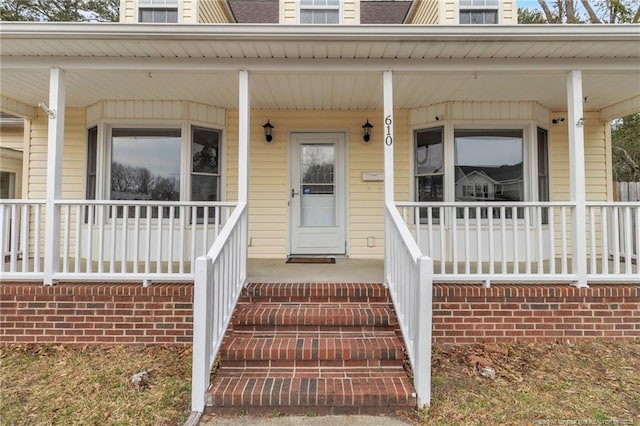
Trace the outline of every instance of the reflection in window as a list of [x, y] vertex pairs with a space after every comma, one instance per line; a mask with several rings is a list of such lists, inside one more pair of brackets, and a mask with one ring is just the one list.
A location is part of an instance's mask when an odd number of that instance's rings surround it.
[[498, 24], [498, 14], [499, 0], [460, 0], [459, 24], [466, 24], [480, 25], [487, 24]]
[[180, 129], [113, 129], [112, 137], [111, 166], [111, 200], [143, 200], [176, 201], [180, 199], [180, 174], [181, 140]]
[[524, 201], [523, 165], [523, 141], [522, 130], [456, 130], [454, 138], [455, 160], [455, 187], [456, 201], [508, 201]]
[[220, 175], [219, 162], [220, 132], [216, 130], [197, 127], [192, 127], [192, 149], [191, 153], [192, 159], [191, 184], [191, 199], [195, 201], [215, 201], [219, 200], [219, 179]]
[[178, 0], [138, 0], [139, 9], [138, 10], [139, 14], [138, 21], [142, 23], [178, 23]]

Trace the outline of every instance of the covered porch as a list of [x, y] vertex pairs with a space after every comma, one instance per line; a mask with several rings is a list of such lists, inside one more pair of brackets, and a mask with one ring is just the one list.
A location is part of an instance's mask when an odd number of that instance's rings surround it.
[[[2, 24], [2, 110], [27, 118], [30, 135], [25, 199], [0, 201], [0, 240], [3, 245], [2, 280], [37, 279], [49, 285], [61, 280], [194, 281], [194, 410], [201, 411], [210, 370], [241, 291], [248, 278], [250, 258], [283, 259], [292, 252], [294, 228], [304, 223], [292, 208], [305, 194], [305, 183], [331, 187], [336, 216], [341, 192], [344, 241], [336, 242], [336, 257], [384, 262], [383, 281], [390, 291], [414, 371], [419, 406], [428, 405], [432, 281], [490, 283], [499, 281], [536, 283], [563, 282], [586, 288], [590, 281], [636, 282], [640, 276], [637, 260], [640, 243], [640, 205], [612, 203], [608, 120], [640, 110], [637, 34], [636, 27], [556, 27], [543, 32], [529, 26], [482, 29], [441, 27], [331, 27], [330, 35], [313, 27], [170, 26], [105, 25], [101, 26]], [[170, 180], [176, 200], [113, 199], [113, 144], [120, 128], [168, 128], [179, 131], [180, 180]], [[517, 186], [518, 199], [489, 198], [488, 184], [473, 182], [474, 200], [460, 179], [456, 139], [481, 135], [497, 128], [516, 141], [521, 174], [510, 181]], [[294, 134], [339, 134], [332, 166], [343, 173], [342, 180], [304, 182], [290, 179], [295, 166]], [[197, 170], [193, 162], [195, 128], [220, 132], [216, 153], [224, 159], [222, 171]], [[195, 201], [193, 184], [201, 174], [219, 180], [215, 200]], [[419, 147], [441, 146], [441, 165], [420, 173]], [[274, 143], [265, 143], [264, 122], [274, 123]], [[98, 153], [92, 158], [89, 132], [95, 127]], [[362, 127], [366, 120], [374, 125], [370, 140], [363, 140]], [[420, 131], [440, 135], [420, 146]], [[487, 171], [482, 178], [493, 185], [497, 182]], [[549, 163], [539, 162], [544, 151]]]

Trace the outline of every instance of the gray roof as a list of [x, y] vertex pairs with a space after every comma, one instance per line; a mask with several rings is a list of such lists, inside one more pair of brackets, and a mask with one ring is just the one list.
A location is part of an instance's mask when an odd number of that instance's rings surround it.
[[360, 18], [361, 24], [403, 24], [413, 1], [368, 1], [362, 0], [360, 4], [361, 6], [361, 16]]
[[237, 23], [278, 23], [279, 19], [279, 7], [278, 0], [228, 0], [228, 4]]

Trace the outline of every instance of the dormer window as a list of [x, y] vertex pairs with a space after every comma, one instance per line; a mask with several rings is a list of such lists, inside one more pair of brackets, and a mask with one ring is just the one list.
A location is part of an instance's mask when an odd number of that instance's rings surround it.
[[498, 24], [498, 18], [499, 0], [460, 0], [459, 23], [462, 24], [472, 24], [476, 25], [489, 24]]
[[300, 24], [340, 24], [340, 0], [300, 0]]
[[178, 7], [179, 0], [138, 0], [138, 21], [142, 23], [178, 23]]

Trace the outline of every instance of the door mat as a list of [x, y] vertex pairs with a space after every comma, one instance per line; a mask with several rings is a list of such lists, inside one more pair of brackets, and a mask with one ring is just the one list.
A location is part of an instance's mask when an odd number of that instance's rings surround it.
[[335, 258], [315, 257], [289, 257], [285, 263], [300, 264], [335, 264]]

